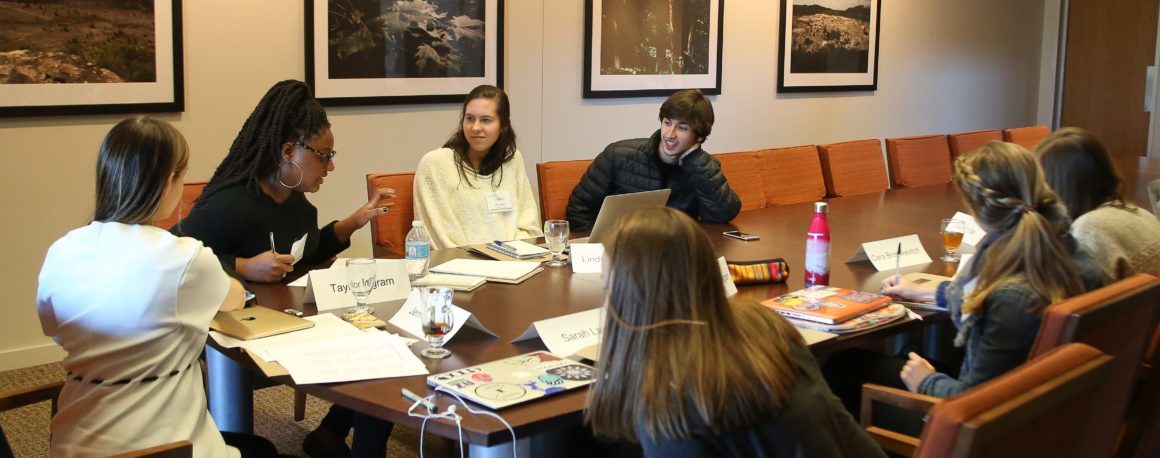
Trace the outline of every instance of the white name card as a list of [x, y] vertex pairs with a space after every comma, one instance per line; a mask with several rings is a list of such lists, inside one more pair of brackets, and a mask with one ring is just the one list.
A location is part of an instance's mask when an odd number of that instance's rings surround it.
[[[932, 261], [919, 240], [917, 234], [863, 243], [858, 251], [845, 262], [849, 263], [869, 260], [878, 271], [893, 270], [896, 264], [895, 258], [900, 258], [897, 265], [903, 267], [924, 264]], [[898, 250], [901, 242], [901, 256], [898, 256]]]
[[[350, 291], [346, 271], [345, 263], [340, 260], [335, 262], [331, 268], [310, 271], [304, 302], [316, 302], [318, 312], [356, 306], [356, 301]], [[368, 303], [377, 303], [402, 299], [407, 297], [410, 291], [409, 277], [403, 260], [376, 260], [377, 271], [376, 282], [368, 299]]]
[[738, 291], [729, 271], [725, 257], [723, 256], [718, 258], [718, 263], [726, 294], [727, 297], [733, 297]]
[[603, 244], [597, 243], [578, 243], [570, 245], [570, 257], [573, 273], [600, 273], [602, 269], [602, 259], [604, 252]]
[[[421, 311], [422, 303], [418, 289], [412, 289], [404, 304], [394, 316], [387, 321], [404, 331], [425, 341], [422, 325]], [[499, 337], [480, 323], [470, 312], [451, 303], [454, 319], [451, 331], [444, 335], [444, 343], [448, 342], [465, 326], [472, 327], [493, 337]]]
[[977, 222], [972, 216], [961, 212], [956, 212], [951, 219], [964, 221], [964, 234], [962, 242], [976, 247], [980, 241], [985, 237], [986, 232]]
[[571, 355], [584, 348], [601, 343], [602, 328], [604, 323], [604, 310], [602, 306], [594, 309], [553, 318], [534, 322], [523, 334], [513, 340], [513, 342], [539, 337], [550, 352], [559, 355]]

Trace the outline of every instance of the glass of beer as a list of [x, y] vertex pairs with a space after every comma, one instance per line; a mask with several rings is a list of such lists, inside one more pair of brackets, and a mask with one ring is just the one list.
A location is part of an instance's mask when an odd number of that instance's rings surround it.
[[958, 249], [963, 239], [965, 223], [961, 220], [949, 219], [942, 219], [940, 225], [940, 234], [946, 253], [941, 259], [942, 261], [956, 263], [959, 261]]
[[444, 341], [444, 336], [452, 330], [454, 322], [454, 314], [451, 307], [453, 294], [452, 288], [443, 286], [428, 286], [419, 288], [421, 297], [420, 312], [421, 327], [430, 347], [419, 352], [422, 356], [434, 359], [443, 359], [451, 355], [450, 351], [443, 347]]

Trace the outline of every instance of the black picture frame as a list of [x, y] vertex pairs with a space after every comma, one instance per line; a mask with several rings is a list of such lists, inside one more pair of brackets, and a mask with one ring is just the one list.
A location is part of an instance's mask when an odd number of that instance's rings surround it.
[[[694, 47], [679, 53], [669, 52], [665, 58], [671, 67], [675, 64], [684, 67], [687, 58], [691, 73], [634, 73], [639, 67], [602, 66], [610, 57], [614, 63], [620, 60], [607, 55], [618, 44], [610, 40], [605, 44], [604, 22], [617, 17], [631, 21], [645, 21], [642, 9], [611, 11], [605, 14], [603, 0], [585, 0], [585, 37], [583, 87], [583, 99], [646, 97], [664, 97], [684, 89], [698, 89], [707, 95], [720, 95], [722, 90], [723, 16], [724, 0], [700, 0], [679, 2], [675, 5], [695, 8], [688, 22], [683, 24], [702, 39]], [[620, 44], [617, 52], [627, 51], [624, 59], [637, 63], [644, 57], [639, 55], [651, 48], [653, 53], [660, 56], [660, 48], [649, 45], [648, 37], [629, 39]], [[649, 28], [634, 24], [616, 30], [644, 30]], [[677, 54], [683, 55], [681, 60], [671, 57]], [[628, 74], [615, 74], [618, 70]], [[631, 50], [634, 46], [640, 50]]]
[[[343, 27], [355, 27], [343, 17], [350, 12], [341, 8], [358, 8], [357, 0], [305, 0], [305, 47], [306, 81], [319, 101], [326, 106], [356, 106], [449, 103], [461, 102], [474, 87], [485, 83], [503, 88], [503, 0], [482, 0], [483, 19], [449, 12], [434, 11], [445, 16], [435, 18], [427, 29], [407, 28], [372, 36], [373, 45], [346, 46], [353, 35], [343, 31]], [[455, 46], [433, 46], [429, 43], [415, 44], [420, 40], [432, 39], [433, 33], [454, 37]], [[406, 49], [413, 45], [418, 49], [425, 45], [435, 55], [416, 60], [420, 52], [412, 53]], [[384, 20], [372, 14], [361, 17], [362, 22]], [[360, 55], [374, 57], [354, 63], [350, 57]], [[436, 75], [440, 72], [453, 74], [457, 71], [468, 75], [461, 76]], [[455, 67], [456, 58], [471, 68]], [[350, 49], [359, 49], [340, 58], [340, 53], [348, 53]], [[436, 49], [443, 49], [448, 54], [439, 54]], [[462, 58], [470, 54], [480, 54], [471, 58]], [[426, 67], [431, 62], [437, 62], [436, 66]], [[474, 25], [481, 25], [483, 30], [477, 30]], [[414, 75], [416, 70], [427, 75]]]
[[[881, 0], [865, 0], [865, 10], [860, 10], [855, 6], [839, 12], [825, 7], [825, 1], [812, 1], [810, 5], [794, 6], [794, 0], [781, 0], [779, 36], [777, 89], [778, 93], [846, 91], [873, 91], [877, 90]], [[841, 41], [855, 43], [852, 49], [841, 49], [829, 46], [822, 50], [806, 51], [806, 47], [819, 42], [825, 43], [833, 41], [832, 36], [823, 41], [810, 36], [822, 31], [832, 34], [835, 29], [842, 29], [841, 25], [855, 22], [865, 29], [865, 50], [858, 46], [861, 39], [857, 33], [838, 35]], [[802, 14], [802, 27], [793, 27], [792, 22], [795, 13]], [[826, 16], [827, 25], [823, 25], [821, 16]], [[799, 49], [794, 50], [795, 38], [799, 44]], [[795, 30], [804, 32], [794, 37]]]
[[[153, 81], [146, 80], [126, 82], [75, 82], [53, 83], [25, 82], [0, 84], [0, 117], [62, 116], [137, 113], [181, 112], [185, 109], [184, 98], [182, 4], [181, 0], [155, 0], [153, 8], [154, 31], [152, 36], [154, 61], [152, 67], [138, 67], [135, 72], [152, 72]], [[129, 42], [123, 29], [113, 24], [110, 32], [122, 34], [115, 38], [103, 39], [98, 43], [81, 41], [75, 46], [85, 49], [96, 49], [104, 43], [128, 43], [136, 53], [140, 53], [139, 41]], [[53, 17], [37, 27], [50, 29], [55, 28], [57, 32], [67, 32], [70, 24]], [[88, 34], [100, 28], [90, 23], [83, 23]], [[60, 6], [69, 8], [74, 14], [78, 6], [69, 4]], [[85, 18], [97, 17], [88, 14]]]

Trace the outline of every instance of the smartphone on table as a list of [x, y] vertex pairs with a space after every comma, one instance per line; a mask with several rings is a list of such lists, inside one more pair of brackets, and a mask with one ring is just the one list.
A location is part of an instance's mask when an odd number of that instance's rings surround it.
[[746, 241], [759, 240], [761, 236], [754, 234], [746, 233], [741, 231], [735, 230], [722, 232], [724, 236]]

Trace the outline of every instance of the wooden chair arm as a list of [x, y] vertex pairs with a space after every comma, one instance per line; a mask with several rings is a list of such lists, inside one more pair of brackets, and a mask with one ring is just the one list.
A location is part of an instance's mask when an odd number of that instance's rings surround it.
[[914, 437], [887, 430], [874, 426], [866, 427], [866, 431], [875, 442], [884, 450], [892, 454], [909, 457], [913, 456], [919, 444], [919, 439]]
[[941, 398], [918, 394], [907, 391], [874, 384], [864, 384], [862, 390], [861, 423], [864, 428], [872, 427], [872, 405], [876, 402], [887, 404], [903, 409], [923, 414], [927, 413], [931, 407], [940, 402]]
[[55, 413], [55, 408], [56, 400], [65, 382], [63, 381], [56, 382], [42, 385], [19, 388], [0, 392], [0, 411], [5, 411], [48, 400], [53, 401], [53, 410]]

